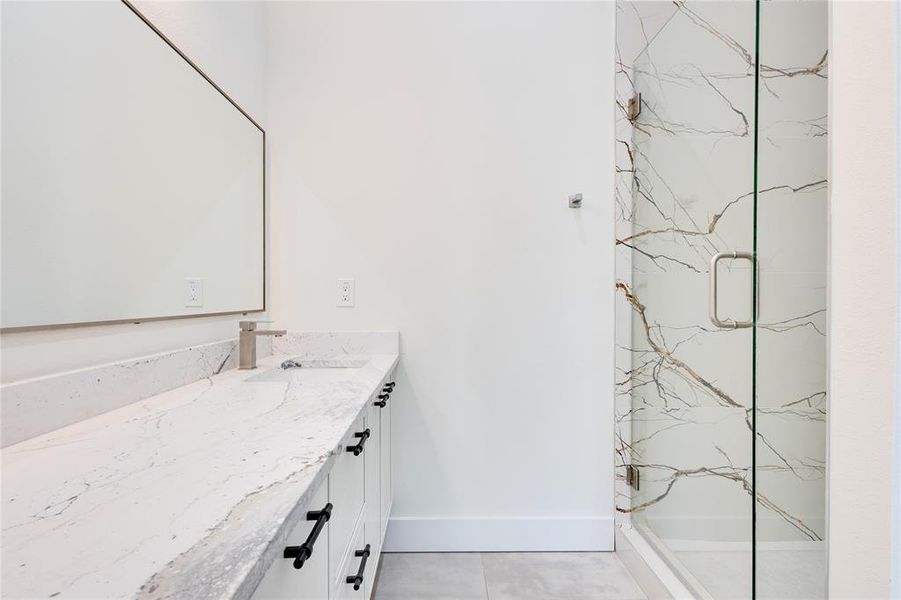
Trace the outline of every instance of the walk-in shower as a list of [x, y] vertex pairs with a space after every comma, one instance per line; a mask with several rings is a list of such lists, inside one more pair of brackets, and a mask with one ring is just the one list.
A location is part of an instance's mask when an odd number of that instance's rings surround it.
[[696, 596], [719, 598], [825, 598], [826, 245], [827, 167], [827, 4], [818, 0], [663, 2], [617, 0], [616, 178], [617, 326], [617, 507], [622, 523], [642, 536]]

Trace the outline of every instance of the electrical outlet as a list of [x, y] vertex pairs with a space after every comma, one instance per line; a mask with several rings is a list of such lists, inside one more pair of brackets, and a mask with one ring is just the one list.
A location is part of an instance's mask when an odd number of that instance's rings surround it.
[[199, 278], [186, 278], [184, 281], [184, 301], [186, 307], [203, 307], [203, 280]]
[[355, 297], [355, 284], [354, 279], [337, 279], [337, 301], [336, 306], [341, 307], [353, 307], [355, 304], [354, 295]]

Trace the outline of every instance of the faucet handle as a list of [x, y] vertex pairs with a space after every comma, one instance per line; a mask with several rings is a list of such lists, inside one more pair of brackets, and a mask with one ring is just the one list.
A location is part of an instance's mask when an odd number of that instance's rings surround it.
[[272, 320], [243, 320], [239, 322], [239, 326], [240, 330], [245, 331], [254, 331], [257, 324], [266, 323], [272, 323]]

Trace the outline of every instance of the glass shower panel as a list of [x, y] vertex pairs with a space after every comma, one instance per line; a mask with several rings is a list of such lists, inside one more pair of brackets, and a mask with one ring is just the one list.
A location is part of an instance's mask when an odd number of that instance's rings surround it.
[[[726, 2], [633, 2], [621, 8], [636, 13], [644, 46], [631, 65], [631, 82], [640, 99], [638, 115], [631, 113], [632, 206], [626, 217], [630, 231], [619, 228], [617, 245], [631, 250], [631, 280], [618, 281], [618, 291], [632, 309], [628, 391], [631, 396], [629, 453], [632, 469], [629, 512], [634, 525], [696, 592], [719, 598], [748, 598], [752, 596], [753, 417], [753, 328], [723, 329], [710, 323], [710, 261], [718, 252], [752, 252], [754, 240], [754, 140], [756, 4], [752, 1]], [[753, 272], [750, 261], [726, 259], [719, 261], [717, 295], [718, 319], [748, 320], [752, 318]]]
[[826, 374], [827, 90], [827, 5], [825, 1], [761, 2], [760, 7], [760, 51], [757, 228], [757, 253], [759, 264], [759, 320], [757, 329], [756, 400], [756, 489], [757, 493], [756, 552], [757, 597], [771, 599], [825, 598], [825, 466]]

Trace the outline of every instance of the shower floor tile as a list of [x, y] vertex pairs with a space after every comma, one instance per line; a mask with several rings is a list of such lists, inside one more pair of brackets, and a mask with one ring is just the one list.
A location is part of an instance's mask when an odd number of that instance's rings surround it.
[[[823, 551], [787, 550], [763, 550], [758, 553], [758, 600], [822, 600], [826, 598], [825, 558]], [[750, 552], [734, 551], [676, 551], [675, 556], [702, 584], [709, 593], [718, 600], [751, 598], [751, 591], [748, 585], [737, 586], [735, 582], [750, 582], [751, 570]]]

